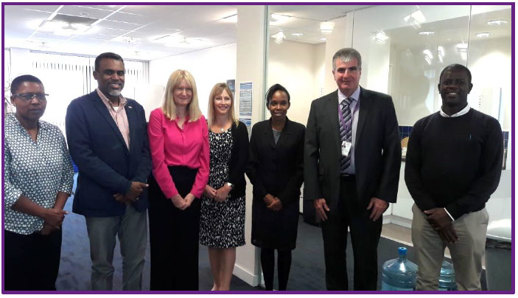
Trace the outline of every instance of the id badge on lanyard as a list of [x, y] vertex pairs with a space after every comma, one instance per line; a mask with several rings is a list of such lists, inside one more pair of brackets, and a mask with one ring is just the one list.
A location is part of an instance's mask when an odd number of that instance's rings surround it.
[[348, 141], [342, 141], [341, 148], [341, 150], [342, 156], [347, 157], [349, 155], [352, 145], [352, 143]]

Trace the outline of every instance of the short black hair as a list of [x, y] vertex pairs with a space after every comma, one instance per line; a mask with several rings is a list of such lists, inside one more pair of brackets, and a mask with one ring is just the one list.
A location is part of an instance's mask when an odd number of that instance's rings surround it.
[[95, 69], [93, 70], [97, 71], [100, 67], [100, 61], [103, 59], [112, 59], [121, 61], [124, 65], [124, 61], [123, 59], [120, 55], [110, 52], [106, 52], [97, 56], [95, 60]]
[[270, 101], [274, 94], [278, 91], [282, 91], [286, 93], [288, 100], [289, 103], [290, 101], [290, 95], [286, 88], [279, 84], [274, 84], [268, 89], [266, 97], [266, 106], [268, 107]]
[[32, 75], [26, 74], [27, 75], [22, 75], [17, 77], [12, 81], [10, 89], [12, 95], [16, 94], [18, 89], [22, 83], [27, 82], [31, 82], [39, 84], [42, 86], [43, 86], [43, 84], [40, 79]]
[[470, 70], [465, 66], [460, 64], [451, 64], [447, 66], [441, 71], [439, 79], [439, 85], [440, 83], [443, 75], [446, 71], [451, 70], [464, 71], [467, 73], [469, 81], [470, 84], [472, 79], [472, 78]]

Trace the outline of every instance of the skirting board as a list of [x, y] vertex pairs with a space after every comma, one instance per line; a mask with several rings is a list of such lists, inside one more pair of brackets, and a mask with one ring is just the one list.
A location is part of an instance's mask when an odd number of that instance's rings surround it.
[[233, 275], [234, 273], [234, 275], [250, 285], [254, 287], [259, 285], [260, 281], [260, 276], [256, 275], [251, 272], [250, 272], [236, 263], [234, 267]]
[[394, 215], [384, 215], [383, 218], [383, 224], [390, 223], [394, 224], [408, 228], [411, 228], [411, 225], [412, 221], [413, 220]]

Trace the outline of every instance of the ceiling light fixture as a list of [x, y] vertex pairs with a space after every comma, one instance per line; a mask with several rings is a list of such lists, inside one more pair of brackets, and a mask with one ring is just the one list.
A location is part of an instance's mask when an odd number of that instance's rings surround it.
[[272, 34], [272, 38], [274, 38], [275, 43], [280, 44], [281, 44], [286, 37], [284, 33], [281, 31], [279, 31], [279, 32], [273, 35]]
[[405, 17], [404, 16], [404, 21], [413, 27], [417, 29], [418, 28], [420, 28], [422, 23], [426, 22], [426, 18], [422, 12], [419, 7], [418, 7], [416, 11]]
[[303, 33], [292, 33], [291, 35], [296, 37], [300, 37], [303, 36]]
[[428, 49], [424, 49], [422, 53], [423, 53], [425, 61], [430, 65], [432, 64], [434, 58], [433, 53]]
[[381, 44], [385, 44], [385, 43], [389, 38], [383, 30], [376, 32], [373, 37], [373, 39], [376, 43]]
[[97, 20], [97, 19], [90, 18], [78, 16], [73, 16], [60, 14], [56, 14], [50, 19], [45, 20], [38, 26], [39, 30], [47, 32], [51, 32], [56, 35], [63, 36], [71, 36], [75, 34], [82, 34], [88, 31]]
[[443, 63], [443, 59], [445, 55], [445, 50], [443, 46], [438, 46], [437, 50], [438, 54], [437, 55], [440, 62], [441, 63]]
[[463, 42], [458, 44], [455, 47], [457, 51], [460, 55], [462, 60], [466, 61], [467, 60], [468, 50], [468, 44]]
[[417, 34], [424, 36], [434, 35], [436, 33], [432, 31], [422, 31]]
[[478, 38], [486, 38], [490, 36], [490, 33], [488, 32], [479, 32], [481, 33], [477, 33], [476, 36]]
[[498, 26], [503, 25], [509, 23], [505, 20], [491, 20], [486, 23], [489, 25], [491, 25], [495, 26], [494, 25]]
[[334, 23], [332, 22], [321, 22], [320, 25], [320, 29], [322, 33], [327, 34], [331, 33], [333, 31], [334, 27]]

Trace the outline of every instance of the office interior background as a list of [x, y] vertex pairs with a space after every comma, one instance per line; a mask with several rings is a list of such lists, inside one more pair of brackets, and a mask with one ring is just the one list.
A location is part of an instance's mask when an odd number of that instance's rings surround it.
[[[353, 47], [362, 53], [363, 64], [360, 84], [364, 87], [392, 95], [398, 119], [402, 139], [408, 137], [412, 126], [419, 119], [439, 110], [442, 102], [437, 90], [440, 71], [448, 64], [459, 63], [467, 66], [472, 72], [474, 86], [468, 98], [470, 106], [498, 119], [504, 132], [505, 150], [500, 185], [487, 204], [490, 220], [488, 238], [511, 242], [512, 231], [512, 160], [511, 156], [512, 116], [512, 34], [514, 25], [512, 5], [423, 5], [280, 5], [59, 5], [3, 3], [4, 30], [4, 110], [12, 111], [9, 101], [9, 83], [16, 76], [29, 73], [41, 78], [49, 95], [47, 109], [42, 119], [63, 129], [66, 109], [72, 99], [92, 91], [97, 87], [92, 75], [95, 56], [106, 51], [116, 52], [124, 58], [127, 72], [123, 95], [135, 99], [143, 105], [147, 113], [161, 105], [165, 85], [170, 74], [177, 69], [185, 69], [191, 72], [196, 80], [201, 110], [206, 116], [209, 92], [216, 82], [235, 81], [236, 112], [251, 125], [269, 117], [264, 102], [264, 93], [274, 82], [284, 85], [291, 93], [291, 107], [288, 113], [290, 119], [306, 124], [311, 100], [337, 89], [331, 73], [331, 57], [338, 48]], [[251, 185], [247, 186], [246, 246], [239, 248], [234, 274], [252, 286], [260, 283], [258, 253], [249, 240], [251, 227]], [[384, 222], [409, 229], [412, 217], [411, 208], [413, 201], [403, 180], [404, 160], [403, 156], [397, 204], [391, 204], [384, 216]], [[251, 100], [244, 100], [245, 91], [251, 91]]]

